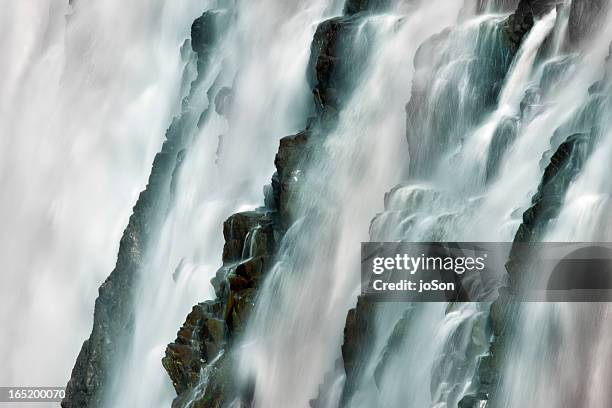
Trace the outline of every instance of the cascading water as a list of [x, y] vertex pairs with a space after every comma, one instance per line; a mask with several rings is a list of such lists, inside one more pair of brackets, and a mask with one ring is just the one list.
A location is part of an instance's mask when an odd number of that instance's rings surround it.
[[[278, 259], [264, 286], [247, 333], [238, 375], [243, 375], [255, 385], [254, 398], [256, 406], [302, 406], [317, 393], [317, 388], [325, 373], [331, 369], [341, 343], [341, 326], [358, 290], [359, 242], [366, 239], [370, 219], [381, 207], [382, 194], [396, 183], [405, 169], [406, 153], [404, 149], [402, 104], [410, 94], [410, 66], [416, 47], [429, 36], [452, 24], [458, 15], [459, 8], [442, 8], [438, 1], [405, 11], [401, 3], [393, 5], [389, 11], [376, 15], [363, 17], [354, 37], [354, 47], [368, 47], [368, 62], [349, 100], [340, 114], [338, 127], [329, 134], [317, 154], [322, 158], [305, 169], [305, 185], [299, 193], [297, 215], [301, 219], [288, 231], [279, 250]], [[434, 27], [429, 22], [433, 19], [438, 22]], [[334, 180], [333, 187], [324, 182]]]
[[112, 269], [120, 237], [131, 211], [131, 206], [146, 181], [152, 158], [162, 141], [163, 131], [179, 106], [183, 63], [180, 58], [179, 48], [199, 10], [198, 0], [170, 4], [162, 1], [134, 1], [127, 7], [122, 1], [88, 2], [51, 1], [6, 2], [0, 15], [0, 58], [3, 62], [0, 68], [0, 180], [2, 220], [0, 235], [0, 296], [2, 300], [0, 345], [5, 352], [0, 359], [0, 385], [5, 386], [58, 386], [66, 383], [75, 356], [92, 323], [91, 308], [100, 284]]
[[[251, 3], [237, 2], [234, 9], [218, 9], [230, 16], [223, 38], [213, 51], [207, 74], [194, 93], [189, 108], [197, 113], [205, 111], [206, 119], [185, 124], [182, 131], [195, 139], [187, 148], [172, 194], [175, 198], [162, 224], [160, 235], [144, 267], [144, 273], [135, 300], [135, 320], [134, 335], [128, 355], [120, 363], [114, 385], [109, 391], [109, 407], [132, 406], [169, 406], [172, 399], [172, 390], [160, 363], [166, 345], [189, 310], [208, 290], [210, 299], [214, 296], [209, 282], [216, 271], [223, 245], [221, 232], [223, 221], [232, 213], [257, 206], [265, 183], [272, 171], [273, 157], [279, 136], [303, 126], [308, 95], [305, 78], [310, 41], [317, 23], [330, 9], [325, 1], [306, 4], [299, 2], [288, 3], [270, 13], [272, 2]], [[222, 100], [219, 95], [229, 95], [228, 100]], [[202, 99], [199, 106], [196, 98]]]
[[[612, 403], [612, 395], [606, 381], [610, 374], [609, 365], [604, 362], [610, 359], [610, 309], [608, 303], [527, 303], [518, 308], [508, 352], [513, 358], [503, 369], [500, 391], [495, 401], [498, 406], [534, 405], [606, 407]], [[601, 72], [594, 73], [587, 69], [582, 71], [581, 91], [586, 95], [581, 104], [575, 107], [575, 112], [557, 131], [572, 148], [567, 163], [558, 170], [557, 177], [550, 180], [562, 191], [561, 200], [548, 203], [557, 206], [557, 216], [546, 224], [541, 235], [541, 240], [553, 242], [609, 242], [612, 237], [610, 221], [610, 191], [608, 160], [611, 154], [610, 109], [608, 72], [600, 81]], [[583, 64], [594, 65], [593, 59], [602, 60], [608, 49], [607, 42], [598, 41], [591, 45], [591, 54]], [[556, 141], [551, 148], [561, 152], [561, 141]], [[530, 279], [548, 279], [548, 275]], [[609, 38], [610, 33], [606, 32], [601, 38]], [[548, 199], [544, 192], [541, 199]], [[598, 86], [590, 86], [598, 80]]]
[[[441, 160], [432, 180], [397, 187], [388, 196], [384, 213], [375, 219], [371, 231], [373, 240], [401, 239], [411, 241], [487, 240], [496, 241], [508, 240], [516, 227], [507, 227], [507, 218], [517, 207], [524, 206], [531, 187], [535, 188], [537, 178], [530, 179], [523, 174], [513, 197], [516, 201], [505, 199], [500, 202], [509, 182], [514, 182], [515, 172], [502, 171], [488, 183], [483, 174], [487, 169], [487, 156], [503, 153], [506, 166], [537, 164], [545, 148], [544, 144], [519, 157], [513, 153], [528, 136], [533, 122], [526, 118], [519, 124], [514, 144], [510, 141], [506, 153], [491, 149], [491, 140], [503, 125], [504, 118], [512, 119], [519, 114], [519, 99], [527, 88], [540, 78], [534, 66], [535, 56], [556, 21], [554, 11], [535, 24], [506, 75], [497, 106], [492, 113], [483, 117], [483, 124], [474, 123], [467, 136], [460, 134], [450, 141], [448, 160]], [[488, 349], [487, 305], [469, 304], [421, 304], [408, 306], [384, 306], [375, 312], [380, 325], [353, 398], [351, 406], [399, 406], [406, 403], [412, 406], [457, 406], [464, 396], [477, 392], [476, 372], [478, 359]], [[495, 45], [496, 28], [502, 20], [492, 17], [468, 22], [461, 29], [482, 34], [481, 26], [488, 27], [492, 24], [492, 34], [483, 38]], [[478, 49], [467, 48], [458, 60], [464, 60]], [[481, 77], [468, 70], [472, 75], [471, 81], [483, 81]], [[438, 112], [439, 116], [433, 124], [439, 127], [439, 118], [445, 114]], [[476, 87], [468, 78], [467, 89]], [[438, 100], [434, 95], [432, 102], [434, 107]], [[421, 143], [429, 143], [431, 136]], [[428, 154], [441, 154], [430, 150]], [[475, 164], [479, 171], [472, 171]], [[459, 67], [451, 61], [450, 66]], [[440, 75], [433, 72], [434, 79]]]
[[[501, 318], [499, 303], [375, 303], [359, 295], [360, 241], [609, 241], [612, 237], [609, 168], [612, 140], [609, 96], [612, 64], [604, 62], [612, 32], [592, 16], [603, 18], [604, 1], [468, 0], [463, 2], [399, 0], [333, 0], [299, 1], [193, 0], [123, 4], [57, 0], [40, 6], [10, 5], [1, 17], [0, 55], [14, 63], [0, 67], [0, 125], [4, 155], [0, 184], [6, 193], [0, 262], [4, 269], [0, 294], [5, 303], [0, 319], [13, 335], [1, 339], [6, 355], [0, 385], [58, 385], [68, 376], [68, 365], [86, 329], [94, 288], [111, 268], [120, 233], [156, 150], [148, 185], [138, 198], [120, 244], [116, 267], [100, 289], [91, 336], [81, 348], [63, 407], [292, 407], [338, 408], [564, 406], [609, 407], [612, 397], [606, 383], [612, 351], [607, 304], [522, 304]], [[6, 15], [36, 21], [40, 29], [20, 37]], [[75, 321], [71, 336], [58, 336], [57, 321]], [[509, 285], [519, 280], [510, 266]], [[60, 288], [70, 293], [59, 302]]]

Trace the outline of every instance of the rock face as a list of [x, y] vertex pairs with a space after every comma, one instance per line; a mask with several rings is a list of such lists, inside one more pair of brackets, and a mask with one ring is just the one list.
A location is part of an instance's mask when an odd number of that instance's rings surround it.
[[102, 390], [110, 385], [113, 360], [121, 357], [128, 343], [133, 322], [132, 295], [151, 237], [155, 236], [156, 230], [155, 224], [166, 208], [169, 194], [172, 175], [178, 163], [178, 155], [183, 145], [174, 132], [169, 130], [166, 141], [154, 160], [151, 175], [146, 189], [140, 194], [120, 243], [117, 262], [115, 268], [99, 289], [99, 296], [95, 303], [94, 324], [91, 335], [84, 343], [78, 357], [66, 390], [66, 396], [62, 403], [63, 408], [78, 407], [97, 407], [103, 404]]
[[353, 84], [366, 60], [364, 55], [367, 50], [355, 49], [353, 41], [360, 19], [360, 15], [345, 15], [327, 20], [319, 24], [313, 38], [307, 78], [313, 92], [318, 127], [324, 130], [329, 130], [335, 123], [343, 101], [347, 100], [353, 88]]
[[263, 208], [255, 211], [234, 214], [224, 222], [224, 236], [226, 240], [223, 253], [223, 265], [213, 280], [217, 299], [195, 305], [177, 335], [177, 339], [167, 347], [166, 354], [162, 362], [170, 377], [178, 395], [173, 403], [173, 407], [184, 406], [187, 401], [195, 398], [197, 407], [221, 407], [243, 394], [238, 384], [233, 382], [230, 370], [233, 363], [233, 356], [230, 349], [232, 342], [240, 332], [254, 304], [255, 291], [263, 275], [270, 265], [270, 257], [274, 252], [279, 231], [275, 230], [272, 211]]
[[360, 296], [358, 299], [356, 307], [350, 310], [347, 315], [344, 331], [344, 341], [342, 347], [342, 356], [344, 369], [346, 376], [346, 380], [341, 399], [340, 406], [347, 406], [354, 391], [354, 387], [363, 367], [362, 363], [365, 359], [362, 358], [367, 355], [371, 346], [370, 337], [372, 326], [375, 320], [375, 304]]
[[[94, 321], [91, 335], [84, 343], [78, 356], [66, 389], [66, 394], [61, 407], [70, 408], [100, 407], [104, 405], [104, 394], [114, 386], [115, 377], [113, 373], [114, 362], [120, 361], [129, 343], [134, 319], [132, 301], [134, 291], [142, 272], [143, 261], [149, 247], [149, 241], [157, 235], [157, 224], [167, 209], [172, 195], [172, 186], [189, 141], [189, 132], [185, 129], [195, 129], [198, 117], [184, 110], [181, 116], [175, 118], [167, 131], [161, 151], [155, 156], [149, 180], [145, 190], [140, 195], [121, 239], [116, 266], [99, 290], [99, 295], [95, 302]], [[197, 58], [198, 74], [203, 73], [216, 40], [202, 35], [202, 31], [215, 30], [209, 26], [216, 23], [220, 14], [205, 14], [192, 26], [192, 36], [191, 47]], [[199, 81], [199, 75], [191, 84], [191, 93], [186, 99], [190, 99]]]
[[[353, 40], [360, 17], [359, 13], [371, 5], [367, 2], [354, 2], [347, 5], [347, 15], [326, 20], [318, 26], [312, 42], [307, 74], [313, 93], [316, 117], [309, 119], [306, 129], [296, 134], [282, 138], [275, 159], [276, 172], [272, 177], [271, 185], [264, 188], [265, 206], [254, 211], [234, 214], [224, 224], [224, 238], [223, 265], [212, 281], [217, 299], [196, 305], [177, 334], [177, 339], [167, 347], [163, 365], [170, 377], [178, 396], [172, 404], [176, 408], [184, 406], [187, 401], [195, 401], [193, 406], [211, 408], [224, 407], [231, 403], [235, 406], [249, 406], [253, 397], [253, 384], [238, 383], [234, 373], [235, 361], [234, 343], [245, 327], [247, 319], [254, 306], [255, 296], [261, 280], [272, 265], [278, 243], [294, 220], [294, 199], [299, 188], [311, 156], [316, 153], [316, 146], [335, 125], [343, 102], [348, 96], [359, 74], [361, 65], [365, 63], [367, 49], [355, 49]], [[317, 400], [313, 400], [310, 405], [317, 406]]]

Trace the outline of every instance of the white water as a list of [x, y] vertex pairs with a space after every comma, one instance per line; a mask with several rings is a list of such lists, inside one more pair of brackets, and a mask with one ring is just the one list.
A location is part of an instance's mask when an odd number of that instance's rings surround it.
[[182, 68], [179, 47], [188, 35], [190, 23], [199, 11], [200, 0], [173, 2], [135, 0], [127, 7], [124, 1], [112, 0], [100, 2], [76, 1], [70, 7], [67, 0], [26, 0], [15, 2], [3, 2], [0, 18], [0, 138], [0, 224], [0, 296], [2, 303], [0, 314], [1, 335], [0, 382], [1, 386], [62, 386], [66, 384], [81, 344], [91, 331], [93, 304], [99, 286], [114, 267], [120, 238], [139, 192], [146, 184], [153, 156], [160, 147], [165, 129], [178, 107]]
[[[387, 329], [375, 331], [376, 340], [352, 403], [359, 407], [379, 406], [394, 407], [405, 405], [442, 407], [456, 406], [463, 395], [474, 391], [471, 378], [475, 373], [478, 354], [483, 354], [488, 348], [487, 335], [485, 330], [487, 305], [460, 304], [445, 313], [445, 304], [422, 304], [409, 307], [410, 325], [400, 334], [402, 347], [393, 353], [392, 361], [381, 366], [381, 361], [390, 333], [390, 329], [398, 320], [398, 310], [405, 310], [406, 306], [386, 306], [380, 310], [377, 317]], [[511, 200], [506, 197], [501, 205], [490, 205], [502, 198], [495, 194], [512, 179], [513, 173], [503, 173], [496, 179], [488, 192], [484, 188], [482, 176], [454, 167], [450, 167], [442, 160], [435, 179], [429, 184], [406, 185], [393, 192], [385, 212], [375, 220], [372, 229], [372, 240], [402, 239], [409, 241], [447, 240], [468, 241], [501, 241], [511, 239], [512, 230], [505, 227], [505, 218], [522, 201], [526, 206], [529, 189], [537, 187], [537, 176], [530, 180], [523, 177]], [[554, 12], [535, 25], [524, 43], [508, 73], [497, 110], [506, 108], [510, 104], [507, 90], [511, 86], [524, 91], [532, 79], [534, 56], [546, 35], [553, 28]], [[475, 162], [486, 160], [486, 154], [469, 138], [461, 147], [462, 165], [468, 168]], [[545, 148], [543, 144], [539, 149], [520, 156], [521, 166], [530, 163], [536, 166]], [[479, 141], [481, 128], [490, 125], [491, 117], [485, 119], [486, 123], [470, 136]], [[373, 373], [383, 367], [376, 385], [372, 383]], [[473, 22], [466, 22], [465, 29], [474, 30]], [[517, 145], [528, 135], [520, 133]], [[508, 155], [509, 163], [517, 159]], [[471, 51], [468, 47], [464, 52], [469, 56]], [[487, 23], [479, 19], [478, 24]], [[518, 99], [515, 103], [518, 110]]]
[[[4, 301], [0, 319], [10, 336], [0, 338], [4, 351], [0, 385], [59, 385], [64, 384], [82, 340], [88, 335], [96, 289], [114, 265], [119, 239], [137, 195], [144, 186], [153, 154], [158, 150], [164, 131], [178, 107], [184, 63], [178, 53], [192, 20], [211, 5], [197, 0], [172, 3], [137, 2], [128, 7], [114, 0], [98, 4], [77, 0], [68, 27], [63, 18], [69, 7], [59, 1], [33, 4], [25, 1], [9, 5], [0, 22], [0, 57], [13, 63], [0, 66], [0, 102], [2, 211], [0, 296]], [[319, 211], [317, 223], [306, 218], [287, 233], [274, 270], [269, 273], [244, 348], [238, 375], [254, 380], [257, 407], [305, 407], [338, 355], [346, 312], [358, 294], [359, 242], [367, 240], [370, 219], [382, 209], [382, 195], [402, 180], [407, 162], [403, 105], [410, 97], [413, 57], [417, 47], [429, 36], [456, 23], [460, 5], [441, 1], [424, 2], [416, 12], [397, 5], [389, 13], [369, 17], [362, 23], [356, 45], [372, 45], [372, 59], [341, 115], [338, 128], [326, 138], [322, 162], [312, 163], [298, 213], [305, 217], [314, 209]], [[173, 392], [160, 363], [166, 344], [171, 341], [192, 305], [213, 295], [208, 282], [220, 264], [222, 221], [231, 213], [257, 206], [262, 200], [261, 188], [270, 177], [278, 139], [302, 128], [310, 93], [303, 76], [316, 23], [341, 9], [339, 2], [265, 1], [236, 3], [239, 12], [201, 90], [203, 94], [215, 78], [234, 89], [232, 113], [226, 118], [216, 115], [196, 134], [177, 184], [177, 199], [164, 221], [135, 301], [137, 316], [133, 343], [127, 360], [118, 367], [117, 385], [108, 406], [169, 406]], [[585, 99], [588, 86], [596, 79], [607, 44], [597, 44], [595, 56], [585, 59], [568, 82], [557, 83], [535, 117], [521, 120], [518, 137], [499, 164], [499, 174], [487, 185], [468, 163], [484, 164], [490, 139], [503, 118], [517, 116], [524, 92], [540, 80], [542, 72], [534, 57], [555, 22], [553, 11], [530, 32], [507, 77], [496, 110], [462, 141], [452, 139], [447, 163], [442, 163], [430, 183], [412, 184], [396, 190], [385, 213], [373, 223], [372, 239], [511, 240], [541, 176], [540, 158], [550, 146], [553, 130], [570, 118]], [[608, 306], [529, 308], [516, 364], [507, 368], [508, 406], [562, 406], [565, 393], [583, 396], [582, 406], [609, 407], [611, 398], [606, 384], [611, 348]], [[419, 306], [399, 358], [385, 369], [378, 388], [371, 379], [391, 330], [403, 311], [392, 307], [382, 310], [374, 335], [376, 342], [354, 403], [356, 407], [446, 404], [470, 389], [473, 360], [466, 375], [444, 370], [449, 341], [460, 329], [480, 331], [484, 314], [478, 305], [460, 305], [449, 313], [441, 304]], [[611, 239], [609, 169], [612, 139], [608, 133], [567, 196], [562, 212], [548, 234], [548, 240], [607, 240]], [[532, 339], [557, 323], [564, 337], [563, 354], [546, 356], [543, 366], [537, 364], [551, 342]], [[484, 333], [476, 332], [479, 350], [485, 351]], [[451, 345], [463, 351], [471, 340], [462, 339]], [[566, 19], [555, 25], [555, 32], [566, 32]], [[38, 30], [24, 32], [18, 28], [31, 22]], [[224, 134], [220, 158], [217, 154], [219, 134]], [[342, 377], [334, 379], [334, 389], [342, 388]], [[204, 109], [208, 102], [204, 97], [196, 109]], [[469, 48], [456, 54], [470, 58]]]
[[[405, 15], [401, 3], [385, 14], [368, 17], [362, 22], [355, 41], [357, 46], [367, 40], [372, 50], [370, 62], [361, 81], [340, 116], [338, 128], [326, 137], [321, 154], [324, 158], [307, 169], [298, 212], [305, 219], [296, 223], [284, 237], [276, 265], [267, 277], [252, 321], [245, 336], [246, 342], [241, 351], [242, 361], [237, 374], [255, 382], [255, 406], [260, 407], [290, 407], [307, 406], [308, 400], [314, 397], [325, 373], [333, 367], [342, 339], [342, 330], [348, 309], [354, 302], [359, 286], [359, 241], [367, 240], [370, 218], [382, 208], [383, 193], [399, 181], [407, 160], [404, 133], [403, 106], [410, 96], [412, 59], [417, 46], [429, 36], [454, 23], [460, 7], [441, 7], [442, 3], [435, 1]], [[318, 214], [316, 220], [308, 216], [315, 208]], [[333, 187], [323, 185], [326, 180], [333, 180]]]
[[[499, 399], [501, 404], [534, 407], [542, 405], [603, 408], [612, 405], [612, 395], [607, 380], [612, 373], [608, 363], [612, 357], [611, 327], [612, 317], [609, 303], [530, 303], [520, 307], [516, 333], [511, 345], [512, 362], [506, 365]], [[595, 242], [612, 240], [612, 225], [610, 216], [612, 187], [609, 182], [609, 159], [612, 152], [612, 134], [609, 129], [609, 116], [599, 118], [606, 130], [580, 175], [570, 186], [558, 217], [549, 226], [544, 240], [555, 242]], [[604, 112], [609, 115], [609, 109]]]
[[[204, 126], [195, 132], [195, 141], [188, 151], [175, 192], [176, 200], [162, 224], [162, 230], [147, 262], [135, 301], [136, 319], [133, 342], [127, 360], [120, 365], [115, 387], [109, 391], [109, 408], [134, 406], [168, 407], [175, 395], [161, 362], [167, 343], [172, 340], [194, 304], [214, 297], [210, 280], [220, 266], [223, 245], [222, 222], [233, 213], [257, 207], [263, 200], [262, 186], [268, 183], [273, 170], [274, 157], [280, 137], [297, 131], [303, 126], [307, 113], [305, 109], [310, 98], [305, 72], [310, 51], [310, 43], [317, 24], [329, 10], [326, 1], [285, 3], [281, 8], [272, 0], [257, 3], [237, 2], [237, 19], [223, 42], [215, 52], [207, 81], [198, 93], [204, 97], [202, 109], [208, 105], [205, 94], [215, 79], [222, 84], [233, 88], [233, 97], [228, 118], [214, 114]], [[223, 135], [221, 150], [218, 149], [219, 135]]]

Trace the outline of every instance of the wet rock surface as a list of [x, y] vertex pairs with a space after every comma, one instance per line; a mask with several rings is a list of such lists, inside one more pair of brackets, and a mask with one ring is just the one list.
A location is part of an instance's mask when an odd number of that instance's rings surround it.
[[233, 346], [246, 327], [246, 323], [255, 304], [257, 290], [266, 273], [273, 264], [273, 258], [280, 240], [292, 220], [290, 210], [291, 193], [300, 179], [294, 175], [300, 172], [312, 132], [306, 130], [295, 135], [288, 136], [282, 139], [275, 161], [276, 171], [267, 195], [266, 206], [256, 210], [234, 214], [224, 222], [223, 231], [225, 242], [223, 250], [223, 265], [211, 281], [216, 293], [216, 299], [196, 305], [177, 334], [176, 340], [168, 346], [162, 362], [171, 379], [177, 394], [172, 407], [183, 407], [187, 401], [194, 400], [197, 407], [221, 407], [231, 403], [250, 404], [250, 384], [238, 384], [233, 370], [236, 364]]
[[[264, 187], [265, 207], [249, 212], [234, 214], [224, 224], [223, 232], [224, 236], [223, 265], [211, 282], [215, 289], [217, 299], [196, 305], [177, 334], [177, 339], [167, 347], [163, 364], [171, 379], [178, 395], [173, 404], [174, 408], [182, 407], [189, 401], [195, 401], [193, 407], [224, 407], [231, 403], [237, 406], [248, 406], [252, 401], [254, 384], [239, 383], [235, 376], [235, 354], [233, 346], [246, 326], [249, 314], [253, 309], [259, 285], [272, 265], [277, 246], [285, 232], [295, 220], [293, 209], [307, 164], [316, 152], [316, 146], [336, 124], [343, 100], [347, 98], [365, 60], [360, 51], [352, 47], [361, 12], [373, 5], [368, 2], [358, 2], [347, 6], [347, 15], [326, 20], [318, 26], [312, 42], [307, 78], [312, 89], [316, 116], [311, 118], [303, 132], [281, 138], [275, 161], [276, 171], [269, 186]], [[214, 332], [223, 334], [219, 336], [211, 336], [208, 321], [215, 321], [214, 327], [223, 326]], [[319, 406], [322, 400], [313, 399], [310, 406]], [[217, 351], [216, 357], [211, 354], [211, 350]], [[383, 1], [374, 3], [382, 6]]]
[[162, 363], [171, 379], [177, 394], [173, 407], [182, 407], [188, 400], [195, 399], [197, 406], [223, 406], [240, 393], [239, 386], [232, 381], [232, 376], [226, 374], [233, 364], [233, 356], [230, 349], [233, 342], [244, 327], [244, 323], [253, 307], [255, 291], [263, 275], [270, 265], [269, 259], [275, 249], [277, 232], [275, 230], [272, 212], [264, 208], [253, 211], [234, 214], [225, 221], [223, 230], [226, 241], [223, 253], [223, 265], [212, 282], [218, 299], [196, 305], [177, 334], [176, 340], [167, 347]]
[[363, 368], [364, 356], [368, 355], [368, 352], [371, 346], [371, 335], [374, 322], [375, 312], [375, 305], [366, 298], [359, 296], [356, 307], [348, 311], [344, 332], [344, 341], [342, 347], [342, 355], [344, 368], [346, 376], [346, 380], [341, 399], [341, 406], [345, 406], [349, 401], [354, 392], [354, 388]]

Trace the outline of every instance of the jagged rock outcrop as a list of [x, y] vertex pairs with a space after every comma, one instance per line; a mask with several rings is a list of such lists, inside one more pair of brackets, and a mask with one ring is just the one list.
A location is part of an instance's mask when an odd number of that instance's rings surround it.
[[521, 244], [528, 242], [534, 242], [540, 240], [548, 223], [557, 217], [569, 185], [579, 173], [586, 160], [590, 147], [590, 134], [575, 134], [568, 137], [566, 142], [562, 143], [551, 158], [550, 162], [546, 168], [537, 192], [532, 200], [532, 205], [524, 214], [522, 223], [517, 231], [507, 265], [509, 287], [500, 289], [498, 299], [492, 304], [490, 312], [490, 320], [494, 338], [488, 354], [480, 359], [478, 374], [480, 385], [479, 396], [470, 395], [465, 397], [471, 401], [492, 400], [494, 408], [495, 394], [499, 379], [499, 369], [503, 364], [508, 332], [512, 327], [517, 305], [514, 301], [515, 292], [520, 288], [520, 274], [524, 267], [525, 260], [529, 258], [529, 254], [525, 253], [530, 247]]
[[241, 396], [242, 391], [232, 378], [230, 370], [233, 364], [233, 356], [230, 349], [231, 344], [240, 333], [249, 314], [253, 307], [256, 288], [270, 265], [270, 258], [275, 249], [278, 233], [275, 227], [272, 211], [262, 208], [258, 210], [234, 214], [225, 221], [223, 230], [225, 239], [223, 254], [223, 265], [213, 280], [217, 299], [195, 305], [177, 335], [177, 339], [167, 347], [165, 356], [162, 362], [172, 381], [178, 396], [173, 403], [173, 407], [180, 407], [190, 400], [196, 400], [194, 407], [221, 407], [230, 402], [233, 398]]
[[278, 242], [292, 221], [289, 203], [299, 178], [294, 176], [300, 172], [313, 130], [308, 129], [298, 134], [282, 138], [275, 160], [276, 172], [266, 193], [266, 206], [253, 211], [234, 214], [224, 222], [223, 233], [225, 240], [222, 259], [223, 265], [212, 280], [217, 298], [196, 305], [177, 334], [177, 339], [167, 347], [162, 363], [169, 375], [177, 393], [172, 407], [183, 407], [188, 400], [196, 400], [194, 407], [223, 407], [233, 401], [248, 404], [252, 396], [251, 384], [238, 384], [233, 371], [235, 360], [233, 346], [246, 326], [246, 322], [254, 306], [256, 293], [261, 281], [271, 266]]
[[318, 127], [324, 132], [331, 130], [336, 123], [343, 102], [348, 99], [361, 72], [367, 61], [367, 54], [369, 50], [366, 45], [357, 48], [354, 40], [362, 18], [362, 14], [348, 14], [326, 20], [317, 27], [311, 46], [311, 55], [308, 66], [307, 75], [308, 82], [312, 89]]
[[555, 8], [558, 2], [557, 0], [521, 0], [518, 5], [515, 11], [506, 21], [504, 28], [512, 50], [516, 52], [520, 46], [526, 34], [530, 31], [534, 24], [534, 17], [540, 17]]
[[359, 376], [363, 368], [363, 357], [367, 355], [371, 346], [371, 335], [375, 318], [375, 304], [367, 299], [360, 296], [355, 307], [348, 312], [344, 329], [344, 339], [342, 347], [342, 355], [344, 368], [346, 376], [346, 380], [340, 402], [342, 407], [348, 403], [354, 391], [354, 387]]
[[[312, 42], [307, 78], [313, 92], [316, 117], [310, 119], [305, 131], [281, 139], [275, 162], [276, 171], [272, 178], [271, 185], [264, 188], [265, 206], [252, 212], [234, 214], [224, 224], [224, 237], [223, 266], [212, 280], [217, 298], [195, 306], [177, 335], [177, 339], [167, 347], [163, 364], [171, 379], [178, 395], [172, 407], [182, 407], [188, 399], [195, 401], [194, 407], [223, 407], [230, 403], [247, 406], [253, 397], [253, 384], [238, 383], [233, 371], [235, 355], [233, 345], [244, 328], [249, 315], [253, 308], [259, 284], [272, 264], [277, 244], [294, 220], [294, 201], [312, 155], [316, 153], [316, 146], [335, 125], [343, 102], [347, 99], [366, 59], [367, 49], [355, 49], [353, 40], [366, 2], [355, 2], [355, 6], [347, 4], [347, 11], [357, 15], [347, 15], [326, 20], [318, 26]], [[317, 400], [312, 400], [311, 405], [316, 406]]]
[[[121, 360], [129, 344], [131, 338], [134, 315], [132, 300], [135, 288], [143, 271], [143, 262], [150, 246], [150, 240], [156, 236], [158, 231], [158, 222], [168, 208], [171, 198], [174, 181], [190, 140], [188, 129], [195, 129], [198, 117], [194, 112], [184, 109], [179, 117], [175, 118], [166, 133], [166, 137], [160, 152], [156, 154], [147, 186], [139, 196], [121, 240], [115, 268], [101, 286], [95, 304], [93, 329], [91, 335], [84, 343], [78, 356], [66, 389], [66, 395], [62, 403], [63, 408], [92, 408], [104, 406], [105, 400], [105, 393], [112, 389], [116, 380], [113, 371], [116, 362]], [[191, 49], [195, 53], [199, 75], [191, 83], [191, 92], [185, 99], [191, 99], [201, 76], [204, 72], [217, 40], [201, 33], [216, 30], [209, 25], [216, 25], [223, 13], [205, 13], [192, 27]], [[188, 104], [183, 101], [183, 108]]]

